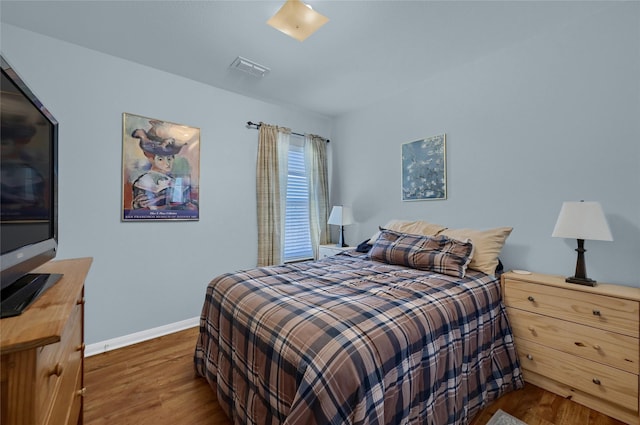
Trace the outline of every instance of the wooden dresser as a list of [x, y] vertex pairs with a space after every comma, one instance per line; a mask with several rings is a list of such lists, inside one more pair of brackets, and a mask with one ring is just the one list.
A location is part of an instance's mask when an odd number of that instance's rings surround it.
[[639, 424], [640, 324], [640, 288], [598, 283], [595, 288], [565, 282], [565, 277], [537, 274], [523, 275], [509, 272], [502, 275], [503, 296], [514, 335], [516, 347], [526, 381], [629, 424]]
[[43, 294], [20, 315], [0, 320], [0, 389], [1, 395], [0, 416], [2, 425], [60, 425], [81, 424], [84, 389], [83, 382], [84, 336], [84, 282], [92, 261], [91, 257], [50, 262], [34, 271], [45, 273], [62, 273], [63, 277]]

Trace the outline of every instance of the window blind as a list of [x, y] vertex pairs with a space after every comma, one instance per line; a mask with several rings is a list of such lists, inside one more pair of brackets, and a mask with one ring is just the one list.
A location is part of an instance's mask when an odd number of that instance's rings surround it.
[[309, 217], [309, 207], [308, 184], [307, 176], [305, 166], [303, 147], [291, 142], [289, 147], [288, 158], [288, 170], [286, 204], [285, 223], [284, 261], [289, 262], [309, 259], [313, 259], [313, 251], [311, 243]]

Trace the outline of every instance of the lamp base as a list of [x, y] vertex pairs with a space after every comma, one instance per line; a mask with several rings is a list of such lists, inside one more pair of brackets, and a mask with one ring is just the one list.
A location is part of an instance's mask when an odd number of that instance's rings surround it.
[[341, 225], [340, 227], [339, 240], [337, 244], [335, 245], [338, 247], [348, 247], [348, 244], [345, 243], [344, 238], [344, 226]]
[[596, 281], [588, 278], [586, 274], [586, 266], [584, 253], [587, 251], [584, 248], [584, 239], [577, 239], [577, 249], [575, 250], [577, 253], [577, 259], [575, 273], [574, 277], [569, 277], [565, 279], [566, 282], [578, 284], [586, 286], [596, 286]]
[[596, 281], [588, 278], [581, 278], [577, 277], [573, 276], [575, 277], [568, 277], [564, 280], [569, 283], [579, 284], [581, 285], [595, 287], [597, 283]]

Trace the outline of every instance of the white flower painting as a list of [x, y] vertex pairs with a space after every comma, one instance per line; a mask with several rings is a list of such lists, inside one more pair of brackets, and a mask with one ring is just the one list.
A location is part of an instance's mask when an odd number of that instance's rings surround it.
[[402, 149], [402, 201], [426, 200], [442, 200], [447, 198], [446, 185], [446, 149], [445, 134], [439, 135], [403, 144]]

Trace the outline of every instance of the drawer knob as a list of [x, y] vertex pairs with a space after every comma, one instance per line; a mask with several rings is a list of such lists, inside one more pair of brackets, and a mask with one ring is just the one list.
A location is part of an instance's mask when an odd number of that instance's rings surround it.
[[76, 351], [79, 351], [84, 352], [85, 348], [86, 347], [84, 342], [79, 345], [75, 347]]
[[76, 390], [76, 395], [81, 396], [79, 397], [84, 397], [86, 394], [86, 387], [83, 387], [83, 388], [77, 391]]
[[533, 302], [535, 301], [535, 298], [532, 296], [528, 296], [527, 299], [528, 301]]
[[596, 316], [601, 316], [601, 312], [598, 310], [593, 310], [593, 315]]
[[63, 371], [63, 367], [61, 363], [57, 363], [55, 367], [49, 371], [49, 376], [53, 376], [54, 375], [60, 377]]
[[593, 377], [592, 382], [597, 385], [601, 385], [601, 381], [598, 378], [594, 378]]
[[531, 326], [528, 326], [528, 330], [533, 333], [534, 333], [535, 330], [533, 326], [529, 325]]
[[82, 305], [85, 304], [85, 299], [83, 296], [81, 299], [77, 300], [76, 304], [78, 305]]
[[533, 356], [531, 354], [527, 354], [527, 356], [526, 356], [528, 360], [533, 360]]
[[597, 344], [592, 347], [596, 350], [600, 350], [602, 348]]

